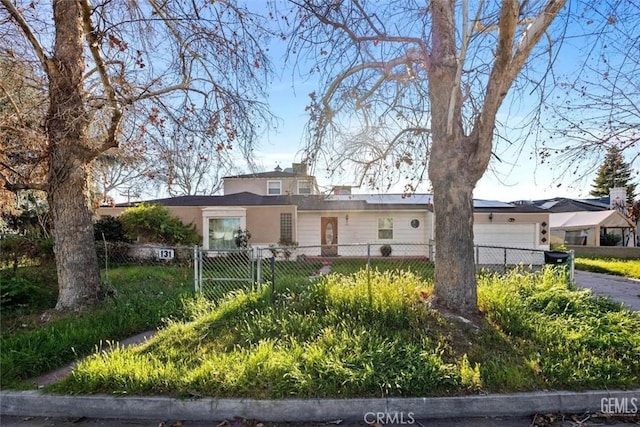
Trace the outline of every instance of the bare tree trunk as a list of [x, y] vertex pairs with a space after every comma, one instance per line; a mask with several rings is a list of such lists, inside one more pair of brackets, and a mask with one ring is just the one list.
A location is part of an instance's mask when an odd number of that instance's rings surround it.
[[435, 275], [435, 287], [434, 292], [437, 304], [457, 312], [468, 313], [477, 313], [477, 297], [473, 240], [473, 186], [462, 179], [453, 179], [447, 182], [433, 183], [434, 193], [435, 227], [436, 238]]
[[48, 199], [54, 222], [54, 249], [58, 278], [59, 292], [56, 309], [62, 311], [78, 311], [94, 306], [99, 300], [101, 293], [101, 286], [90, 211], [87, 206], [88, 200], [86, 196], [87, 178], [84, 167], [80, 166], [64, 179], [51, 188]]
[[53, 3], [56, 37], [54, 55], [48, 65], [50, 92], [50, 104], [47, 120], [47, 130], [49, 142], [49, 183], [48, 200], [54, 224], [54, 250], [58, 275], [59, 293], [56, 309], [63, 311], [78, 311], [95, 305], [99, 299], [101, 284], [93, 234], [93, 228], [89, 209], [88, 186], [86, 168], [88, 153], [88, 118], [84, 106], [82, 78], [84, 71], [82, 20], [77, 1], [58, 0]]
[[435, 260], [435, 293], [436, 304], [461, 313], [477, 313], [477, 295], [473, 243], [473, 189], [487, 167], [485, 162], [490, 152], [490, 143], [487, 147], [480, 146], [478, 135], [466, 136], [463, 129], [461, 107], [463, 103], [456, 75], [458, 64], [456, 59], [455, 2], [444, 0], [434, 0], [432, 5], [433, 21], [433, 35], [432, 65], [429, 75], [429, 97], [431, 101], [431, 119], [432, 141], [428, 171], [433, 188], [434, 202], [436, 255]]

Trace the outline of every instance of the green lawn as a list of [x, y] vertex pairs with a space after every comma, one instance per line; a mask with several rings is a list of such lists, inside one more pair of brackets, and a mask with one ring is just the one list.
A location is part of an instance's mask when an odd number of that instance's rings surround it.
[[126, 394], [152, 394], [272, 398], [295, 397], [414, 396], [455, 395], [468, 393], [554, 389], [602, 389], [640, 386], [640, 316], [606, 300], [592, 298], [588, 291], [569, 289], [561, 276], [548, 269], [538, 274], [511, 272], [506, 278], [488, 275], [479, 278], [479, 303], [484, 316], [476, 320], [478, 328], [444, 316], [427, 306], [432, 284], [411, 273], [377, 272], [346, 275], [333, 274], [318, 281], [289, 281], [278, 289], [274, 302], [267, 287], [250, 292], [240, 292], [218, 304], [199, 299], [184, 309], [192, 315], [188, 321], [176, 321], [143, 346], [93, 356], [81, 363], [70, 377], [51, 389], [58, 392]]
[[171, 266], [132, 266], [110, 269], [106, 289], [109, 295], [101, 307], [91, 313], [62, 315], [54, 312], [48, 312], [42, 317], [41, 310], [55, 306], [56, 292], [55, 269], [51, 275], [51, 267], [39, 268], [32, 267], [19, 271], [18, 280], [10, 279], [7, 275], [1, 276], [3, 290], [12, 289], [14, 294], [21, 296], [24, 292], [21, 286], [26, 286], [26, 290], [39, 289], [39, 297], [30, 304], [18, 304], [18, 300], [4, 299], [1, 313], [0, 384], [2, 388], [13, 387], [25, 387], [20, 382], [64, 365], [81, 357], [92, 353], [99, 347], [163, 325], [169, 318], [181, 318], [184, 312], [185, 301], [193, 297], [192, 270]]
[[579, 258], [581, 257], [575, 259], [575, 269], [608, 274], [640, 279], [640, 260], [634, 259], [615, 259], [593, 258]]

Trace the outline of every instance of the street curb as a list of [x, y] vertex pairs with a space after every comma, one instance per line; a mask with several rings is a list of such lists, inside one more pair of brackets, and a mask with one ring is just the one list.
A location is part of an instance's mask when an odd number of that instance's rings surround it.
[[318, 399], [291, 399], [275, 400], [203, 398], [199, 399], [182, 399], [166, 397], [116, 397], [105, 395], [75, 396], [47, 394], [37, 391], [0, 391], [0, 415], [18, 416], [69, 417], [146, 419], [209, 420], [231, 419], [235, 417], [271, 422], [316, 422], [337, 420], [362, 421], [366, 414], [381, 413], [420, 419], [529, 416], [534, 414], [561, 413], [571, 414], [605, 412], [620, 415], [638, 415], [640, 411], [640, 389], [621, 391], [597, 391], [575, 392], [558, 391], [452, 397], [406, 398]]

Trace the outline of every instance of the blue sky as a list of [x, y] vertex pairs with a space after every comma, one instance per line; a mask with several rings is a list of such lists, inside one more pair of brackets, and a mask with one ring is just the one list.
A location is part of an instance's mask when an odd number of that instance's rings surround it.
[[[575, 183], [564, 181], [560, 187], [554, 176], [554, 168], [549, 165], [536, 165], [535, 160], [530, 160], [526, 150], [519, 156], [511, 150], [501, 157], [502, 163], [494, 162], [479, 183], [474, 193], [474, 198], [506, 201], [543, 199], [555, 197], [587, 197], [593, 178], [593, 173], [581, 181], [582, 185], [577, 187]], [[272, 112], [281, 118], [279, 129], [264, 136], [256, 152], [257, 164], [265, 171], [272, 170], [278, 164], [282, 167], [288, 167], [293, 161], [300, 161], [299, 153], [304, 135], [304, 127], [307, 117], [304, 110], [307, 100], [307, 92], [296, 89], [297, 94], [283, 82], [271, 92], [270, 100]], [[316, 177], [320, 184], [326, 186], [342, 184], [347, 185], [353, 184], [347, 176], [328, 178], [320, 171], [316, 171]], [[424, 183], [418, 192], [429, 192], [428, 183]], [[391, 191], [402, 192], [401, 185]], [[367, 189], [360, 189], [361, 193], [372, 192]]]
[[[538, 165], [530, 156], [532, 141], [526, 141], [521, 151], [514, 149], [499, 151], [501, 162], [494, 161], [479, 183], [474, 194], [475, 198], [508, 201], [527, 199], [540, 199], [560, 196], [567, 197], [587, 197], [594, 177], [593, 172], [578, 182], [558, 181], [558, 165]], [[270, 89], [269, 101], [272, 112], [280, 119], [277, 130], [271, 130], [264, 134], [256, 150], [256, 158], [259, 169], [264, 171], [271, 170], [277, 165], [288, 167], [293, 161], [300, 161], [300, 151], [303, 146], [304, 128], [307, 118], [305, 107], [309, 101], [308, 93], [318, 89], [317, 82], [295, 77], [290, 68], [281, 71], [277, 69], [284, 59], [284, 45], [274, 44], [271, 49], [277, 74]], [[324, 186], [353, 184], [351, 176], [328, 177], [319, 169], [315, 174], [320, 184]], [[568, 62], [575, 63], [574, 55], [564, 55], [564, 60], [556, 64], [560, 69], [568, 69]], [[418, 192], [429, 192], [428, 181], [418, 188]], [[391, 192], [402, 192], [403, 186], [399, 185]], [[373, 192], [364, 187], [358, 192]]]

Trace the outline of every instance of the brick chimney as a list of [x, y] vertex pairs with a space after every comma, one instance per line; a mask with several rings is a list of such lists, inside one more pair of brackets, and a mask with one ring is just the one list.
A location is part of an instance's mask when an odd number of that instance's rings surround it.
[[304, 163], [292, 163], [292, 171], [295, 175], [302, 176], [306, 176], [307, 174], [307, 165]]

